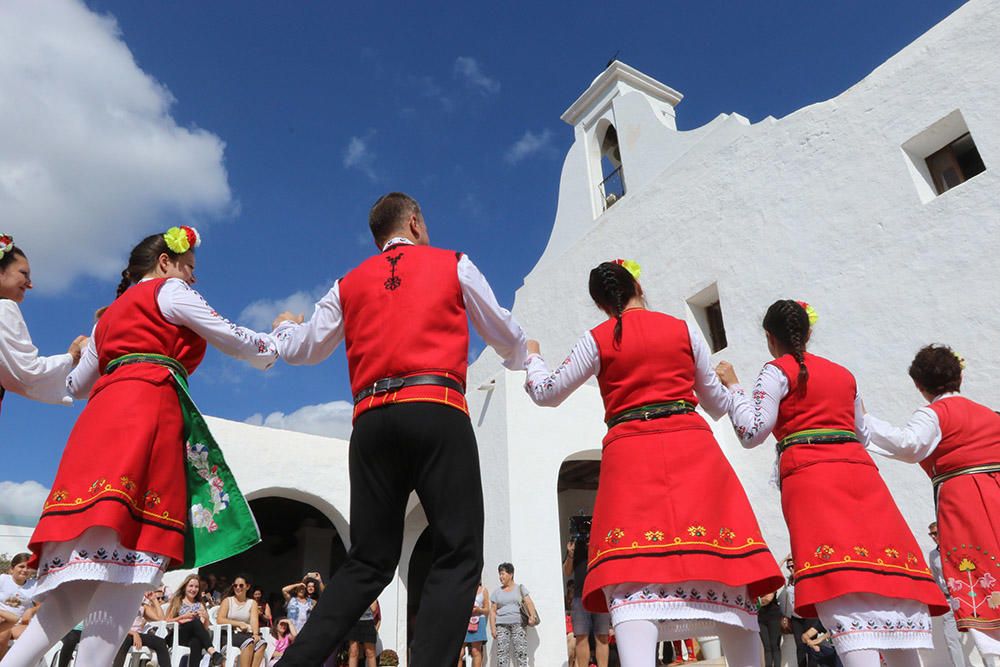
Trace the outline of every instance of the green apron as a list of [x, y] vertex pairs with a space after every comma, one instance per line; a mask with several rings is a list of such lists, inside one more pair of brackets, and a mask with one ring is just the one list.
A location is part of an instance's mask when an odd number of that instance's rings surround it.
[[124, 355], [109, 363], [105, 372], [109, 373], [122, 365], [137, 363], [152, 363], [167, 368], [173, 377], [184, 421], [185, 465], [188, 504], [189, 510], [186, 523], [184, 563], [178, 568], [188, 569], [197, 568], [224, 560], [245, 551], [260, 542], [260, 533], [255, 519], [224, 458], [222, 450], [213, 437], [204, 418], [193, 401], [188, 390], [186, 369], [175, 359], [163, 355], [138, 353]]

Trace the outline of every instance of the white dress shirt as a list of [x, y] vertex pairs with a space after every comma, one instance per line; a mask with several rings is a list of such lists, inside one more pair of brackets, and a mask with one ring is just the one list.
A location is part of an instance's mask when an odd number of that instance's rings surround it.
[[[278, 357], [277, 345], [271, 334], [256, 332], [229, 322], [215, 311], [196, 290], [181, 279], [171, 278], [164, 282], [157, 295], [157, 304], [165, 320], [172, 324], [190, 329], [203, 338], [210, 344], [229, 356], [246, 361], [256, 368], [265, 370], [273, 366]], [[98, 358], [92, 338], [77, 367], [65, 381], [71, 396], [84, 399], [100, 375]]]
[[[500, 306], [490, 286], [483, 275], [464, 253], [457, 263], [457, 273], [467, 314], [473, 326], [485, 342], [501, 356], [506, 367], [512, 370], [523, 370], [527, 353], [526, 347], [527, 337], [508, 310]], [[314, 313], [307, 323], [299, 324], [284, 320], [274, 331], [280, 355], [288, 363], [294, 365], [316, 364], [326, 359], [345, 338], [344, 323], [338, 282], [315, 304]], [[396, 237], [386, 243], [383, 249], [400, 244], [414, 245], [408, 238]]]
[[[894, 427], [888, 422], [868, 413], [864, 417], [865, 428], [868, 432], [867, 449], [871, 452], [886, 457], [910, 463], [918, 463], [932, 454], [942, 439], [942, 432], [937, 414], [929, 407], [925, 406], [916, 410], [904, 427]], [[950, 392], [934, 397], [932, 403], [942, 399], [960, 395], [958, 392]]]
[[[748, 397], [741, 385], [737, 384], [731, 386], [732, 401], [729, 414], [737, 435], [744, 448], [750, 449], [762, 444], [775, 428], [781, 401], [788, 395], [790, 388], [785, 374], [773, 364], [766, 364], [761, 371], [754, 385], [752, 397]], [[855, 419], [855, 430], [861, 442], [865, 442], [864, 413], [860, 396], [856, 395], [854, 403]]]
[[38, 401], [56, 404], [71, 404], [72, 400], [67, 394], [65, 384], [67, 376], [73, 368], [73, 357], [68, 353], [45, 357], [38, 354], [38, 349], [34, 346], [18, 304], [8, 299], [0, 299], [0, 384], [4, 389]]
[[[577, 342], [566, 359], [558, 368], [550, 372], [543, 358], [536, 354], [529, 355], [527, 362], [527, 377], [525, 389], [536, 404], [544, 406], [557, 406], [589, 378], [598, 374], [600, 370], [600, 356], [598, 346], [589, 330]], [[715, 420], [728, 411], [732, 400], [730, 394], [721, 384], [711, 365], [709, 349], [699, 328], [687, 323], [695, 368], [694, 390], [700, 405]]]

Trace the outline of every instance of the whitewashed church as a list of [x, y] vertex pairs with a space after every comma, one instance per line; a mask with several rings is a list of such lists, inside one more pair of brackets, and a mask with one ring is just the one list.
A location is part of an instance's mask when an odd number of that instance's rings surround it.
[[[547, 247], [515, 296], [514, 313], [552, 365], [561, 361], [579, 335], [602, 319], [586, 293], [587, 272], [601, 261], [621, 257], [639, 261], [649, 306], [698, 323], [715, 352], [714, 359], [731, 361], [749, 383], [769, 357], [760, 323], [766, 307], [779, 297], [808, 300], [821, 314], [810, 348], [853, 369], [868, 409], [900, 422], [921, 402], [905, 371], [916, 349], [930, 342], [948, 342], [968, 360], [964, 393], [1000, 408], [1000, 308], [994, 307], [1000, 276], [1000, 0], [972, 0], [840, 96], [754, 125], [737, 113], [722, 114], [703, 127], [681, 132], [674, 123], [683, 94], [617, 60], [599, 74], [561, 116], [574, 132], [560, 176], [558, 209]], [[570, 515], [591, 511], [599, 466], [603, 408], [596, 384], [586, 385], [558, 409], [535, 408], [523, 391], [524, 374], [504, 370], [490, 349], [470, 367], [468, 398], [480, 448], [487, 508], [485, 585], [496, 588], [496, 563], [510, 560], [538, 606], [543, 623], [529, 632], [533, 666], [566, 665], [562, 562]], [[214, 419], [210, 423], [261, 522], [265, 543], [213, 571], [250, 571], [271, 591], [310, 570], [328, 571], [340, 564], [350, 541], [347, 442]], [[430, 561], [425, 516], [412, 497], [398, 576], [381, 596], [381, 642], [405, 658], [408, 624]], [[727, 420], [714, 423], [715, 434], [749, 494], [767, 539], [779, 561], [789, 548], [777, 490], [768, 485], [774, 449], [742, 450]], [[930, 485], [920, 468], [879, 460], [878, 464], [921, 546], [931, 548], [925, 527], [934, 518]], [[947, 664], [944, 649], [923, 659], [926, 666]]]

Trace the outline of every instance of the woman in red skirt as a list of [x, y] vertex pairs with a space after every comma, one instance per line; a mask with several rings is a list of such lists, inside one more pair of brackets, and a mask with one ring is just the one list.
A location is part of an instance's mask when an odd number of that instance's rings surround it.
[[763, 321], [769, 349], [775, 359], [764, 366], [749, 397], [740, 386], [731, 365], [723, 361], [717, 369], [721, 380], [732, 392], [731, 420], [745, 448], [759, 446], [772, 431], [777, 439], [782, 506], [790, 536], [795, 567], [795, 612], [804, 617], [819, 617], [830, 633], [845, 667], [878, 667], [880, 650], [891, 667], [919, 667], [918, 648], [932, 648], [930, 616], [944, 613], [948, 609], [916, 542], [860, 438], [862, 411], [854, 377], [846, 368], [805, 351], [811, 330], [810, 306], [783, 299], [771, 305]]
[[741, 485], [703, 418], [694, 409], [699, 404], [716, 419], [727, 411], [731, 399], [711, 369], [707, 345], [697, 329], [676, 318], [646, 309], [636, 264], [620, 260], [601, 264], [590, 273], [589, 294], [609, 319], [583, 335], [561, 366], [551, 373], [538, 353], [538, 342], [529, 342], [527, 392], [538, 405], [556, 406], [591, 376], [597, 377], [604, 403], [608, 432], [603, 441], [601, 472], [594, 510], [583, 604], [590, 612], [610, 612], [623, 667], [652, 667], [658, 641], [719, 634], [730, 667], [760, 667], [761, 652], [756, 615], [756, 597], [775, 590], [784, 582]]
[[909, 373], [917, 389], [930, 404], [917, 410], [904, 427], [898, 428], [870, 414], [865, 415], [870, 452], [911, 463], [918, 463], [932, 479], [936, 495], [939, 538], [943, 576], [947, 584], [958, 629], [971, 633], [982, 656], [1000, 656], [1000, 533], [996, 519], [1000, 506], [1000, 416], [991, 409], [959, 395], [964, 362], [948, 346], [930, 345], [920, 350], [910, 365]]
[[[90, 397], [69, 438], [51, 491], [29, 545], [39, 574], [35, 598], [45, 601], [35, 620], [0, 665], [4, 667], [33, 667], [42, 654], [83, 618], [86, 623], [75, 664], [81, 667], [106, 667], [111, 664], [145, 591], [158, 585], [164, 570], [186, 562], [199, 564], [199, 555], [186, 554], [202, 537], [227, 542], [231, 532], [224, 529], [231, 520], [254, 523], [222, 459], [186, 393], [186, 377], [200, 364], [209, 342], [226, 353], [266, 370], [278, 357], [272, 337], [235, 326], [221, 317], [192, 288], [198, 235], [192, 228], [173, 228], [166, 233], [149, 236], [133, 249], [115, 300], [101, 316], [94, 331], [93, 342], [66, 383], [73, 395]], [[252, 546], [257, 529], [251, 525], [253, 534], [241, 548]]]

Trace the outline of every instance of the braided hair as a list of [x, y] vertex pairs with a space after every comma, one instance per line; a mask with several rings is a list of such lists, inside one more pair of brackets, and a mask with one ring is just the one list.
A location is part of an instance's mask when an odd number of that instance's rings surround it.
[[809, 335], [810, 329], [809, 317], [805, 309], [796, 301], [787, 299], [774, 302], [768, 309], [763, 320], [763, 328], [769, 333], [792, 355], [799, 365], [798, 382], [798, 391], [805, 391], [805, 386], [808, 381], [809, 373], [804, 361], [805, 346]]
[[614, 342], [616, 346], [620, 344], [622, 333], [622, 315], [628, 303], [632, 298], [641, 294], [638, 283], [629, 271], [622, 266], [612, 262], [603, 262], [591, 271], [589, 279], [589, 289], [590, 295], [597, 306], [617, 320], [614, 330]]
[[174, 260], [181, 255], [171, 250], [168, 246], [164, 235], [161, 233], [148, 236], [133, 248], [130, 254], [128, 266], [121, 273], [122, 279], [117, 288], [116, 298], [121, 296], [131, 285], [139, 281], [147, 274], [154, 270], [161, 254], [165, 253]]

